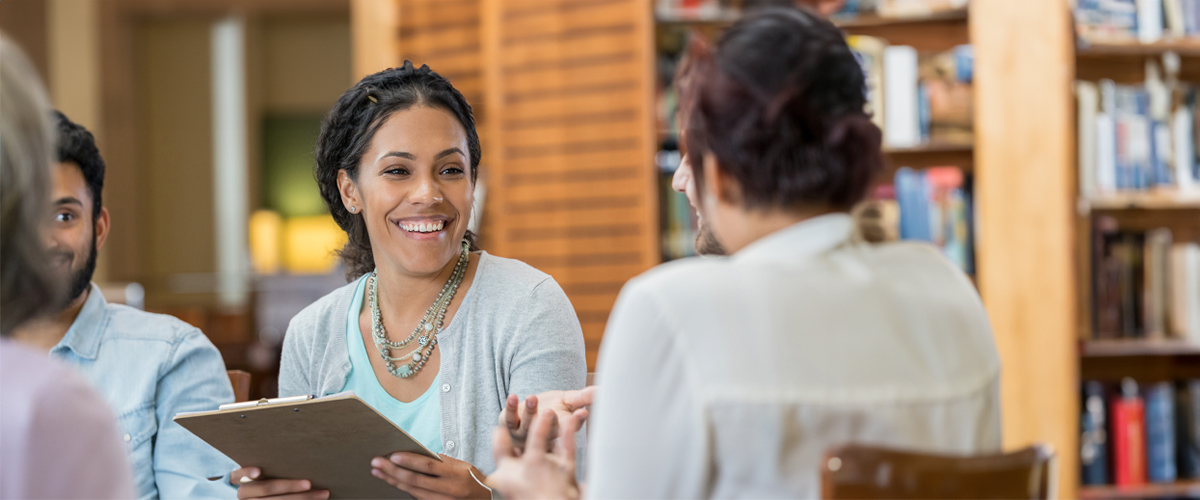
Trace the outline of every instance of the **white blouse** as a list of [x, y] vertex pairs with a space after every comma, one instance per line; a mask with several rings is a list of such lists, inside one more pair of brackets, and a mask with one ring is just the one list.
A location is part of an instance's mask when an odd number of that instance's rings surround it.
[[847, 214], [831, 214], [807, 220], [756, 241], [732, 257], [687, 259], [660, 266], [627, 283], [611, 315], [599, 357], [596, 400], [590, 425], [587, 493], [590, 498], [818, 498], [820, 459], [831, 446], [852, 442], [948, 453], [990, 453], [1000, 449], [999, 359], [981, 300], [968, 278], [929, 245], [910, 243], [873, 245], [852, 241], [853, 220]]

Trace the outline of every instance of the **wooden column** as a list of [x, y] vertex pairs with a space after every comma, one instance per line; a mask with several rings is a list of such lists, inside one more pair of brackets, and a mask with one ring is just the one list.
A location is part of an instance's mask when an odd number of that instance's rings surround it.
[[617, 294], [626, 281], [659, 262], [657, 175], [654, 164], [653, 22], [649, 0], [586, 2], [531, 0], [483, 0], [484, 91], [489, 117], [489, 149], [483, 156], [490, 166], [490, 217], [494, 223], [489, 250], [501, 256], [519, 259], [554, 276], [570, 297], [582, 324], [592, 367], [608, 316]]
[[1069, 6], [1064, 0], [974, 0], [971, 7], [970, 28], [975, 54], [976, 136], [976, 192], [978, 207], [978, 272], [980, 291], [991, 319], [1002, 362], [1002, 395], [1005, 448], [1013, 448], [1040, 441], [1054, 446], [1059, 456], [1059, 497], [1074, 497], [1078, 487], [1078, 376], [1076, 334], [1077, 295], [1073, 257], [1075, 192], [1072, 82], [1075, 74]]
[[399, 20], [398, 7], [398, 0], [350, 0], [352, 49], [352, 61], [353, 81], [357, 82], [361, 78], [397, 64], [396, 43], [397, 29]]

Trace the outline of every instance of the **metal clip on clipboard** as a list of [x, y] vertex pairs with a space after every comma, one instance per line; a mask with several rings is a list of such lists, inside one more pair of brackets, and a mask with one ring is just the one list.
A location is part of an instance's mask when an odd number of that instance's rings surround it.
[[315, 398], [311, 395], [299, 396], [269, 399], [265, 398], [255, 401], [249, 401], [237, 403], [224, 404], [219, 406], [218, 410], [220, 411], [241, 409], [278, 404], [286, 404], [304, 402]]

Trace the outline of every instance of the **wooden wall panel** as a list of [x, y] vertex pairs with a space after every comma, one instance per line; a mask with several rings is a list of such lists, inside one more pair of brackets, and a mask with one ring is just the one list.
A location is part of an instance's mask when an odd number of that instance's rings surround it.
[[486, 67], [487, 104], [491, 117], [492, 218], [497, 222], [490, 250], [499, 255], [520, 259], [554, 276], [571, 299], [582, 322], [592, 366], [608, 314], [622, 285], [629, 279], [659, 262], [658, 194], [653, 159], [653, 55], [651, 5], [645, 0], [509, 1], [482, 0], [484, 61], [496, 61]]
[[[483, 84], [480, 37], [480, 0], [398, 0], [399, 10], [399, 23], [396, 38], [398, 59], [395, 65], [400, 65], [404, 59], [412, 60], [415, 65], [427, 64], [435, 71], [449, 79], [473, 107], [481, 137], [486, 136], [486, 123], [487, 115]], [[485, 152], [484, 161], [489, 157]]]

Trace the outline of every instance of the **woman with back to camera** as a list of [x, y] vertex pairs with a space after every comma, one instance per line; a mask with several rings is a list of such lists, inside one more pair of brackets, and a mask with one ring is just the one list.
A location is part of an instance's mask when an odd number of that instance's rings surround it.
[[[967, 454], [998, 451], [1000, 444], [999, 361], [984, 308], [969, 279], [932, 246], [909, 242], [875, 245], [855, 241], [849, 209], [862, 198], [881, 163], [880, 133], [864, 112], [863, 74], [837, 28], [807, 10], [775, 8], [751, 13], [728, 29], [711, 53], [702, 42], [692, 46], [689, 73], [680, 78], [687, 146], [703, 221], [731, 257], [720, 259], [687, 259], [662, 265], [632, 280], [623, 288], [610, 318], [599, 356], [596, 399], [590, 420], [586, 496], [597, 498], [818, 498], [820, 459], [831, 446], [854, 442], [923, 451]], [[548, 455], [543, 449], [550, 417], [536, 416], [524, 454], [516, 457], [502, 428], [495, 432], [497, 468], [488, 483], [507, 498], [578, 498], [568, 440]], [[578, 424], [574, 420], [561, 427], [568, 433]]]
[[[470, 106], [450, 82], [425, 66], [416, 69], [407, 60], [402, 68], [385, 70], [363, 79], [341, 96], [323, 123], [316, 150], [316, 178], [327, 207], [349, 240], [340, 254], [352, 282], [308, 306], [291, 321], [285, 339], [279, 379], [280, 397], [312, 394], [320, 396], [350, 390], [444, 459], [440, 462], [406, 452], [363, 463], [379, 478], [418, 498], [489, 498], [483, 474], [493, 468], [489, 435], [510, 395], [530, 395], [553, 390], [582, 389], [587, 374], [581, 326], [564, 292], [551, 277], [520, 262], [477, 251], [469, 226], [481, 151]], [[246, 466], [230, 476], [242, 482], [238, 498], [295, 494], [294, 498], [328, 498], [329, 491], [313, 491], [308, 480], [254, 480], [262, 471]]]

